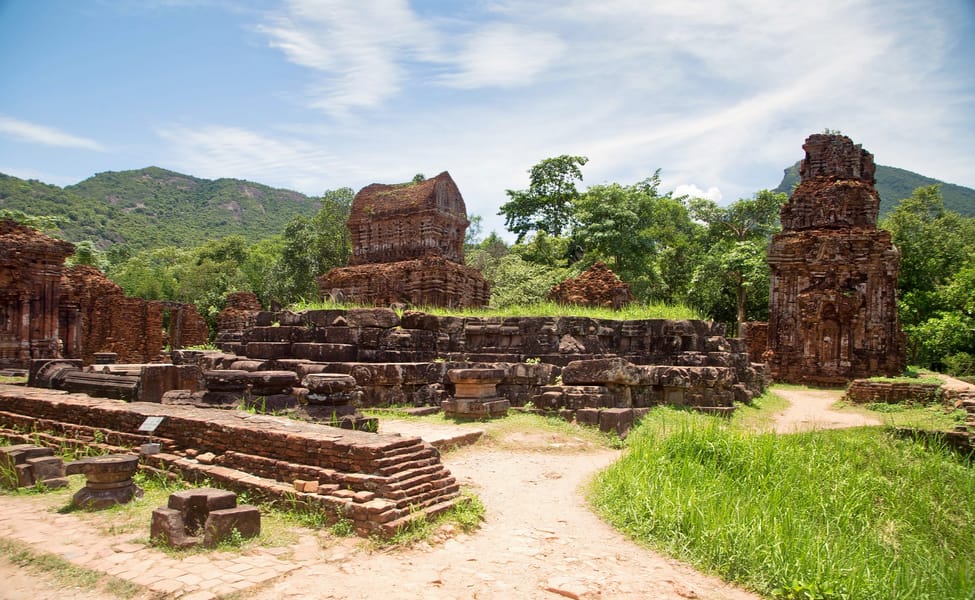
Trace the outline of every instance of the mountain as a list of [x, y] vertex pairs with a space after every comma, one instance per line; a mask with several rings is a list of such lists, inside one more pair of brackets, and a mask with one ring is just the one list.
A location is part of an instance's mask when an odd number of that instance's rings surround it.
[[237, 233], [252, 242], [282, 231], [291, 219], [299, 215], [312, 216], [321, 208], [321, 201], [293, 191], [273, 188], [254, 182], [232, 179], [207, 180], [155, 167], [138, 170], [100, 173], [75, 185], [61, 187], [0, 174], [0, 209], [16, 210], [31, 215], [56, 217], [63, 239], [74, 242], [90, 240], [103, 249], [115, 244], [124, 244], [133, 250], [166, 246], [192, 247], [213, 239]]
[[[906, 170], [877, 164], [875, 173], [876, 187], [880, 197], [880, 215], [883, 216], [895, 208], [900, 200], [911, 196], [912, 192], [918, 187], [940, 184], [945, 208], [967, 217], [975, 217], [975, 189], [947, 183]], [[799, 161], [785, 169], [782, 182], [772, 191], [790, 193], [799, 179], [798, 173]]]

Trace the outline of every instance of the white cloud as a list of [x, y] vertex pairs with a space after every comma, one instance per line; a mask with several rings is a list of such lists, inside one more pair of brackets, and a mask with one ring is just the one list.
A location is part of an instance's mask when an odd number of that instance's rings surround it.
[[437, 33], [416, 17], [405, 0], [290, 0], [286, 13], [271, 16], [267, 24], [259, 25], [257, 30], [269, 37], [269, 45], [282, 51], [290, 62], [318, 71], [324, 76], [309, 87], [311, 106], [333, 115], [344, 115], [349, 109], [375, 107], [399, 92], [407, 72], [399, 62], [415, 57], [429, 55], [436, 46]]
[[36, 124], [0, 115], [0, 133], [14, 139], [27, 143], [58, 147], [79, 148], [97, 151], [105, 151], [104, 147], [94, 140], [69, 134], [55, 128]]
[[170, 144], [168, 162], [172, 165], [195, 175], [211, 178], [230, 177], [252, 180], [267, 184], [299, 190], [307, 194], [319, 194], [329, 187], [339, 187], [344, 184], [329, 183], [334, 173], [353, 174], [358, 169], [326, 149], [324, 145], [293, 137], [276, 137], [237, 127], [209, 125], [200, 127], [174, 126], [158, 128], [157, 133]]
[[532, 31], [526, 27], [501, 23], [491, 24], [471, 33], [464, 41], [464, 46], [455, 59], [460, 71], [445, 75], [440, 81], [449, 86], [461, 88], [476, 88], [492, 86], [507, 87], [522, 85], [532, 82], [535, 77], [564, 53], [565, 45], [558, 36], [547, 32]]
[[712, 186], [705, 191], [693, 184], [681, 184], [676, 186], [673, 192], [675, 196], [687, 196], [691, 198], [701, 198], [711, 200], [718, 203], [722, 200], [722, 194], [719, 188]]

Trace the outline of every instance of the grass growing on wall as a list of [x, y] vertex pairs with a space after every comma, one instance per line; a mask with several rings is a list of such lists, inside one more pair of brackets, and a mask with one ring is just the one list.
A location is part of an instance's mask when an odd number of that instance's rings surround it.
[[[617, 320], [663, 319], [674, 320], [688, 320], [704, 318], [697, 310], [681, 305], [655, 304], [633, 304], [618, 310], [609, 308], [562, 305], [551, 302], [543, 302], [535, 304], [507, 306], [503, 308], [494, 308], [488, 307], [476, 308], [415, 307], [411, 309], [442, 316], [489, 317], [561, 317], [570, 316]], [[289, 306], [289, 310], [296, 312], [309, 310], [366, 308], [360, 305], [342, 304], [325, 301], [323, 302], [301, 302]]]
[[893, 437], [878, 427], [781, 435], [748, 432], [707, 417], [663, 409], [652, 412], [628, 438], [629, 452], [620, 461], [599, 475], [591, 490], [591, 502], [611, 523], [640, 541], [772, 597], [794, 599], [972, 599], [975, 588], [975, 473], [971, 462], [948, 451]]

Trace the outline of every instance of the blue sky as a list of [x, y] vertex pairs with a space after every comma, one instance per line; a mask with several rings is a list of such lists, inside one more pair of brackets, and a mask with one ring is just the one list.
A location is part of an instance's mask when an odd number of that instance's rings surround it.
[[664, 189], [730, 201], [779, 184], [782, 169], [802, 157], [801, 144], [808, 134], [837, 128], [874, 153], [877, 162], [915, 171], [950, 182], [975, 187], [975, 4], [970, 0], [511, 0], [295, 0], [279, 2], [212, 0], [0, 0], [0, 172], [66, 186], [100, 172], [159, 166], [206, 178], [237, 177], [317, 195], [330, 188], [409, 180], [415, 173], [451, 172], [471, 212], [483, 215], [486, 231], [504, 229], [497, 212], [507, 189], [527, 187], [527, 170], [541, 159], [566, 153], [589, 156], [584, 184], [633, 183], [662, 168]]

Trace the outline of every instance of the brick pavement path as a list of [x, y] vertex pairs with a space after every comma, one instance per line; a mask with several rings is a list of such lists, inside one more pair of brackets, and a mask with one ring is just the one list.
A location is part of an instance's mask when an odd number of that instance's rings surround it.
[[22, 497], [0, 496], [0, 538], [15, 540], [29, 545], [37, 552], [56, 555], [79, 567], [105, 573], [142, 586], [155, 593], [183, 600], [208, 600], [261, 586], [271, 580], [308, 564], [300, 560], [286, 558], [293, 551], [286, 548], [259, 548], [243, 554], [216, 552], [175, 558], [136, 540], [146, 537], [147, 531], [118, 535], [107, 534], [92, 523], [71, 514], [60, 514], [39, 508], [37, 501], [27, 501]]

